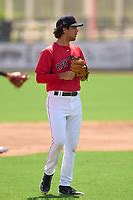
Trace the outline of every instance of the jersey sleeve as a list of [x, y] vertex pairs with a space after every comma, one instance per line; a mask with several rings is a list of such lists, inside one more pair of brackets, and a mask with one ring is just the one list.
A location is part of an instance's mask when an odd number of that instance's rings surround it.
[[36, 81], [39, 83], [47, 83], [57, 81], [59, 80], [59, 74], [52, 74], [52, 52], [49, 51], [51, 50], [45, 49], [46, 50], [42, 51], [38, 62], [35, 70], [36, 74]]
[[81, 49], [80, 48], [79, 46], [78, 49], [79, 47], [80, 56], [84, 62], [84, 63], [87, 67], [86, 59], [85, 61], [84, 55]]

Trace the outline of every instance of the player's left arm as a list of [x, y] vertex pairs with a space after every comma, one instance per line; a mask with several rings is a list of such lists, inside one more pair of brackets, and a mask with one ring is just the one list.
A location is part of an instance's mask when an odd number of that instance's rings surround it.
[[0, 76], [2, 76], [7, 77], [7, 73], [6, 72], [0, 71]]
[[80, 57], [84, 62], [84, 64], [88, 67], [86, 68], [90, 68], [87, 66], [87, 63], [85, 59], [84, 55], [81, 49], [79, 47]]
[[26, 73], [18, 72], [6, 72], [0, 71], [0, 75], [5, 77], [9, 80], [11, 84], [18, 88], [19, 88], [23, 85], [26, 80], [27, 82], [28, 76]]
[[87, 65], [83, 54], [80, 48], [78, 46], [77, 53], [78, 51], [78, 56], [72, 56], [71, 67], [72, 72], [74, 72], [76, 77], [79, 77], [81, 81], [89, 80], [88, 79], [89, 73], [89, 69]]

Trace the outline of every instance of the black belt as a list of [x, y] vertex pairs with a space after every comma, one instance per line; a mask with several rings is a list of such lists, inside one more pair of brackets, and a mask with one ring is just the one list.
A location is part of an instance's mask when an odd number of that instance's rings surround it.
[[59, 91], [55, 91], [54, 94], [55, 95], [59, 96], [57, 95], [65, 96], [77, 96], [78, 94], [78, 92], [77, 91], [71, 92], [62, 92], [60, 93]]

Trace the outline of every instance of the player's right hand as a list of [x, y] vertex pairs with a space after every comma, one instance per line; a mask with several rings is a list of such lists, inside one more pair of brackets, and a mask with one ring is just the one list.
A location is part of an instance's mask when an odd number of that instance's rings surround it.
[[60, 79], [68, 80], [72, 80], [75, 76], [75, 73], [71, 71], [65, 71], [67, 72], [60, 73], [59, 77], [60, 75]]

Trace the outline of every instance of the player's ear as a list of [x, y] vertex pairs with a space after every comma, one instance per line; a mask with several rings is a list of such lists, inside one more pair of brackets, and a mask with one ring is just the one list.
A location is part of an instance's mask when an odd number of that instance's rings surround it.
[[63, 33], [65, 34], [68, 30], [66, 27], [63, 27]]

